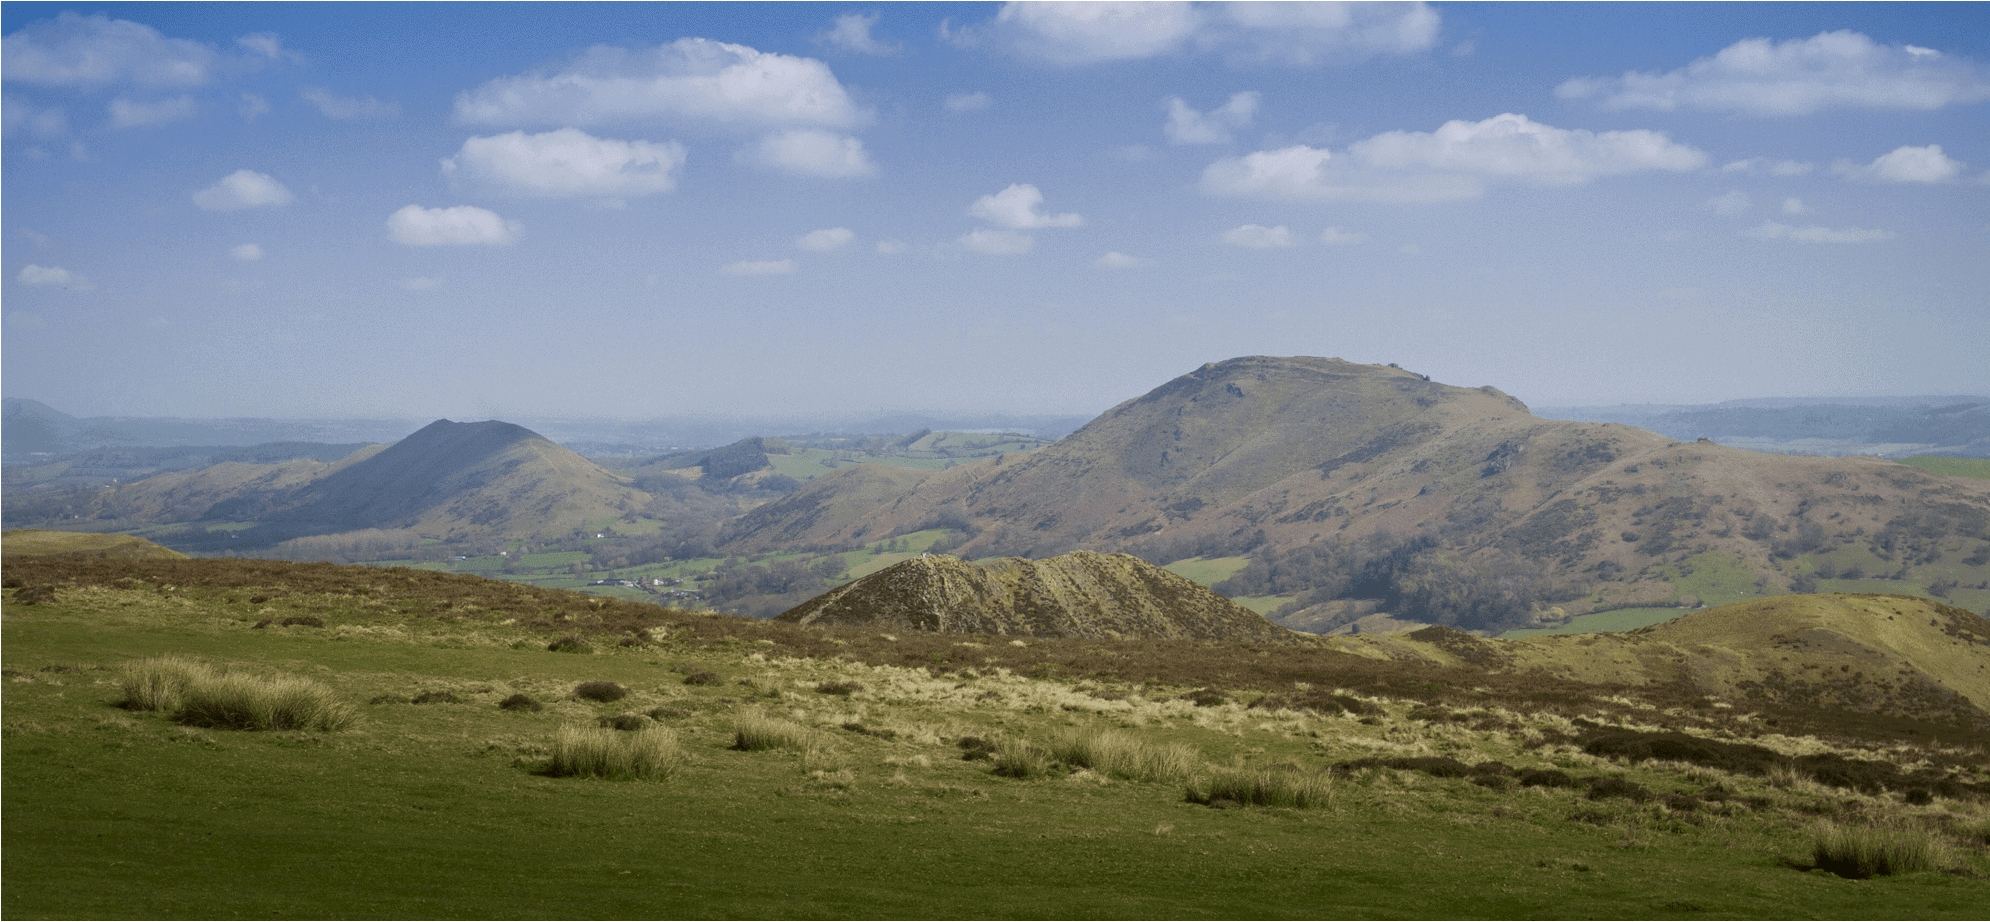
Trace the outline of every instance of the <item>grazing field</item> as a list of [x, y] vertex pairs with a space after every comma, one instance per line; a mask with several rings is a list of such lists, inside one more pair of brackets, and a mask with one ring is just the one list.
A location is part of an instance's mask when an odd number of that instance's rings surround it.
[[[1567, 686], [1296, 651], [1289, 666], [1220, 644], [1112, 644], [816, 631], [404, 570], [258, 565], [259, 569], [207, 579], [70, 578], [51, 601], [23, 605], [6, 589], [4, 767], [8, 803], [1, 907], [7, 916], [570, 917], [1192, 917], [1453, 916], [1978, 918], [1990, 895], [1984, 742], [1960, 729], [1939, 743], [1821, 738], [1741, 709], [1691, 710], [1609, 694], [1568, 698]], [[129, 677], [185, 675], [305, 682], [328, 691], [355, 718], [299, 730], [223, 730], [165, 702], [152, 711], [122, 707]], [[1787, 767], [1637, 760], [1623, 744], [1670, 728], [1778, 752]], [[1927, 771], [1886, 785], [1833, 787], [1803, 767], [1834, 753]], [[1879, 829], [1928, 859], [1864, 881], [1835, 875], [1878, 847]]]
[[1902, 459], [1901, 463], [1910, 465], [1939, 475], [1966, 477], [1977, 479], [1990, 479], [1990, 459], [1978, 458], [1965, 458], [1942, 456], [1918, 456]]

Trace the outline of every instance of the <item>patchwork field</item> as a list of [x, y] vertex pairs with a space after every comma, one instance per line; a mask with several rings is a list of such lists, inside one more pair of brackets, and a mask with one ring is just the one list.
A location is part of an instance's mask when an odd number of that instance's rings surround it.
[[[37, 571], [10, 560], [4, 627], [5, 914], [13, 918], [54, 916], [1293, 917], [1978, 917], [1990, 894], [1990, 788], [1980, 734], [1859, 740], [1720, 701], [1689, 707], [1656, 689], [1615, 691], [1311, 652], [1187, 643], [1039, 641], [803, 629], [409, 570], [201, 561], [116, 572], [69, 569], [49, 600], [24, 605], [12, 583]], [[313, 682], [354, 717], [343, 730], [231, 731], [189, 712], [131, 710], [132, 683], [171, 655], [232, 674]], [[607, 723], [610, 756], [646, 739], [659, 760], [648, 781], [559, 775], [560, 733]], [[1888, 845], [1918, 869], [1855, 881], [1820, 868], [1855, 850], [1832, 837]], [[1774, 755], [1756, 764], [1706, 744], [1647, 762], [1626, 755], [1668, 734]]]

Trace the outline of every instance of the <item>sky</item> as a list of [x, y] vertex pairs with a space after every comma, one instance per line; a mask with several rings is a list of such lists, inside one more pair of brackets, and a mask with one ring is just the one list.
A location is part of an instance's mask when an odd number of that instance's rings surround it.
[[1990, 4], [1739, 4], [87, 4], [7, 2], [0, 10], [5, 128], [0, 193], [0, 389], [76, 415], [455, 418], [911, 412], [1097, 413], [1207, 363], [1243, 355], [1314, 355], [1400, 365], [1451, 385], [1497, 387], [1535, 406], [1709, 402], [1750, 397], [1990, 394]]

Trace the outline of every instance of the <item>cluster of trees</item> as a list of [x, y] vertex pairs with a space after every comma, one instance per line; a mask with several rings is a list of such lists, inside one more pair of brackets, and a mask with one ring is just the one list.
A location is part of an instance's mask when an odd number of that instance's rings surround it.
[[1536, 610], [1557, 596], [1557, 586], [1540, 566], [1515, 555], [1495, 551], [1469, 557], [1447, 550], [1428, 534], [1402, 539], [1383, 533], [1350, 542], [1324, 542], [1286, 550], [1262, 552], [1230, 579], [1212, 587], [1227, 596], [1297, 595], [1294, 610], [1336, 600], [1379, 599], [1388, 610], [1419, 620], [1464, 629], [1499, 631], [1532, 624]]

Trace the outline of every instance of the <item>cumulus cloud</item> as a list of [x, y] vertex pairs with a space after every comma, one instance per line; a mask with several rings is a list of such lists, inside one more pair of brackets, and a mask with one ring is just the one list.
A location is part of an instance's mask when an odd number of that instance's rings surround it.
[[1191, 53], [1216, 53], [1236, 65], [1267, 64], [1298, 66], [1361, 60], [1379, 54], [1401, 54], [1425, 51], [1435, 45], [1441, 19], [1435, 10], [1421, 3], [1262, 3], [1258, 4], [1100, 3], [1008, 3], [993, 20], [949, 35], [963, 45], [991, 44], [1021, 56], [1055, 64], [1077, 65]]
[[1028, 235], [1005, 230], [979, 229], [962, 236], [956, 241], [968, 250], [989, 255], [1016, 255], [1029, 252], [1033, 246], [1033, 239]]
[[1800, 199], [1793, 197], [1785, 199], [1782, 205], [1782, 209], [1783, 213], [1793, 215], [1809, 213], [1810, 209]]
[[257, 94], [242, 92], [240, 98], [237, 109], [238, 114], [246, 121], [252, 122], [258, 117], [271, 111], [271, 107], [265, 98]]
[[825, 63], [813, 59], [758, 51], [750, 47], [690, 37], [657, 48], [626, 49], [601, 45], [587, 50], [562, 69], [498, 78], [457, 96], [454, 119], [464, 124], [585, 126], [664, 119], [688, 119], [749, 127], [813, 126], [847, 128], [867, 123], [872, 115], [855, 104]]
[[306, 87], [300, 91], [300, 97], [314, 106], [324, 116], [338, 120], [351, 120], [394, 117], [400, 113], [399, 104], [391, 101], [383, 102], [369, 96], [362, 98], [342, 96], [325, 89], [316, 87]]
[[1044, 199], [1041, 192], [1032, 184], [1012, 184], [1001, 192], [980, 197], [970, 208], [970, 213], [1005, 228], [1017, 230], [1058, 227], [1077, 227], [1083, 224], [1082, 216], [1074, 213], [1051, 215], [1041, 213], [1038, 209]]
[[848, 14], [837, 17], [831, 29], [814, 37], [817, 42], [826, 43], [843, 50], [866, 55], [883, 56], [895, 54], [901, 49], [898, 43], [877, 41], [871, 34], [871, 30], [880, 18], [878, 13], [866, 14]]
[[795, 129], [768, 136], [740, 150], [738, 159], [795, 174], [831, 178], [846, 178], [873, 174], [876, 170], [861, 140], [825, 131], [810, 129]]
[[1759, 174], [1764, 173], [1774, 176], [1797, 176], [1806, 175], [1816, 169], [1813, 163], [1789, 160], [1772, 161], [1767, 158], [1757, 157], [1732, 162], [1721, 167], [1722, 172], [1727, 173]]
[[1822, 243], [1857, 243], [1889, 239], [1895, 236], [1891, 231], [1855, 228], [1835, 229], [1818, 226], [1813, 226], [1798, 228], [1772, 221], [1765, 222], [1748, 231], [1749, 235], [1764, 240], [1787, 239], [1801, 242]]
[[796, 245], [805, 250], [823, 252], [835, 250], [849, 243], [854, 237], [854, 233], [847, 228], [837, 227], [814, 230], [796, 239]]
[[139, 102], [121, 98], [112, 100], [108, 106], [111, 127], [121, 129], [147, 127], [153, 127], [188, 118], [196, 114], [196, 103], [189, 95], [148, 102]]
[[1966, 164], [1948, 157], [1944, 154], [1940, 145], [1930, 145], [1923, 147], [1900, 147], [1878, 158], [1869, 165], [1857, 165], [1843, 159], [1834, 164], [1833, 172], [1857, 181], [1883, 183], [1940, 183], [1952, 181], [1960, 176]]
[[726, 274], [741, 275], [776, 275], [793, 274], [798, 267], [793, 259], [742, 261], [732, 263], [722, 267], [721, 271]]
[[1165, 100], [1169, 118], [1164, 126], [1164, 133], [1172, 145], [1225, 144], [1233, 141], [1232, 131], [1248, 127], [1252, 122], [1260, 100], [1260, 94], [1254, 90], [1233, 94], [1226, 104], [1207, 113], [1197, 112], [1177, 96]]
[[1095, 265], [1102, 268], [1117, 269], [1128, 269], [1144, 267], [1153, 264], [1153, 260], [1113, 251], [1106, 254], [1095, 261]]
[[33, 264], [29, 264], [22, 269], [16, 278], [23, 284], [38, 286], [60, 287], [75, 291], [84, 292], [93, 290], [95, 286], [87, 277], [60, 267], [45, 267]]
[[1222, 239], [1227, 243], [1237, 246], [1249, 248], [1279, 248], [1296, 246], [1296, 239], [1286, 226], [1267, 227], [1253, 224], [1248, 224], [1223, 232]]
[[1434, 132], [1387, 132], [1353, 144], [1338, 158], [1329, 150], [1300, 145], [1215, 161], [1203, 172], [1203, 190], [1218, 195], [1287, 199], [1410, 201], [1440, 201], [1481, 196], [1488, 181], [1514, 181], [1547, 186], [1580, 185], [1601, 176], [1656, 170], [1682, 171], [1700, 168], [1708, 158], [1699, 150], [1670, 141], [1663, 133], [1645, 130], [1595, 132], [1550, 127], [1513, 113], [1478, 121], [1450, 120]]
[[231, 248], [229, 254], [231, 258], [241, 261], [257, 261], [263, 258], [264, 252], [259, 245], [252, 243], [245, 243]]
[[878, 254], [891, 255], [903, 252], [908, 248], [903, 242], [895, 240], [885, 240], [877, 243], [875, 249]]
[[6, 80], [57, 86], [98, 87], [116, 84], [131, 84], [143, 87], [189, 87], [208, 83], [214, 76], [218, 55], [212, 48], [199, 42], [168, 38], [148, 26], [124, 20], [114, 20], [100, 14], [87, 16], [65, 11], [54, 19], [33, 22], [0, 41], [0, 69]]
[[684, 146], [673, 141], [659, 143], [595, 138], [573, 127], [535, 135], [519, 131], [488, 137], [470, 137], [455, 156], [441, 160], [442, 173], [454, 183], [509, 194], [551, 197], [594, 196], [636, 196], [673, 191], [686, 157]]
[[1685, 108], [1763, 116], [1798, 116], [1835, 108], [1928, 110], [1990, 98], [1990, 81], [1980, 66], [1910, 45], [1882, 45], [1857, 32], [1834, 30], [1810, 38], [1774, 42], [1765, 38], [1746, 39], [1670, 73], [1627, 72], [1620, 78], [1581, 77], [1568, 80], [1555, 90], [1564, 99], [1596, 98], [1605, 109], [1645, 108], [1666, 111]]
[[947, 113], [957, 114], [984, 110], [991, 107], [993, 101], [988, 93], [978, 91], [971, 93], [952, 94], [946, 97], [943, 107]]
[[445, 208], [425, 208], [410, 204], [393, 213], [387, 222], [391, 240], [411, 246], [476, 245], [509, 245], [516, 239], [519, 229], [515, 222], [508, 222], [493, 212], [472, 206], [460, 206]]
[[0, 135], [10, 138], [24, 132], [38, 139], [50, 139], [59, 137], [69, 132], [66, 112], [60, 107], [41, 107], [24, 99], [8, 96], [0, 105]]
[[265, 207], [280, 207], [291, 203], [295, 197], [284, 185], [266, 174], [244, 169], [229, 174], [214, 185], [193, 193], [192, 200], [201, 209], [211, 211], [231, 211]]
[[1327, 227], [1320, 236], [1321, 243], [1328, 245], [1349, 245], [1361, 243], [1368, 239], [1368, 235], [1364, 233], [1344, 231], [1337, 227]]

